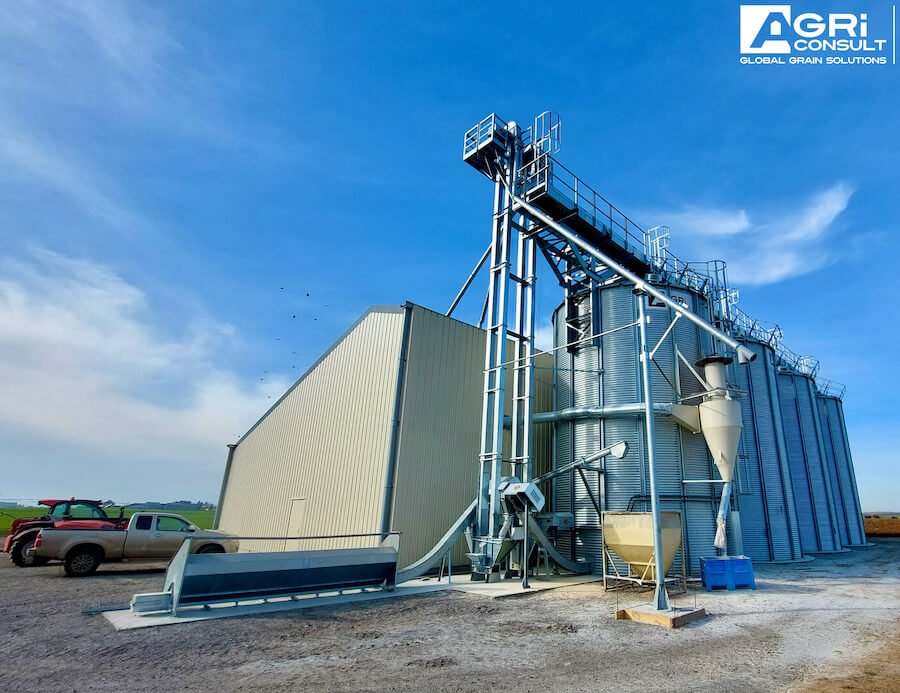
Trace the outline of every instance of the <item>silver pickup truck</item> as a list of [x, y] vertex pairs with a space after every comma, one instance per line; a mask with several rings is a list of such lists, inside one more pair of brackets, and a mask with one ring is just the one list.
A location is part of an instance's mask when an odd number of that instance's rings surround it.
[[200, 529], [181, 516], [167, 513], [141, 513], [133, 515], [125, 529], [108, 528], [94, 529], [42, 529], [38, 535], [31, 550], [35, 558], [47, 560], [63, 560], [66, 574], [75, 578], [92, 574], [102, 562], [126, 560], [133, 561], [166, 561], [172, 558], [187, 538], [193, 539], [193, 551], [197, 553], [229, 553], [238, 551], [238, 540], [223, 532]]

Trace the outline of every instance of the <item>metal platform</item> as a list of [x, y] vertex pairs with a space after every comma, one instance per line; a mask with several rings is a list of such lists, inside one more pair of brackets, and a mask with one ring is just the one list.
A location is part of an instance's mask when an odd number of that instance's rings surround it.
[[[517, 186], [524, 198], [554, 219], [562, 223], [627, 268], [641, 275], [651, 271], [646, 232], [594, 189], [555, 159], [551, 153], [557, 147], [559, 122], [546, 112], [537, 118], [533, 126], [520, 131], [519, 138], [522, 142], [522, 157], [516, 172]], [[510, 124], [492, 113], [465, 133], [463, 157], [466, 162], [493, 180], [508, 163]], [[552, 245], [556, 239], [552, 231], [537, 229], [536, 236], [539, 243]]]

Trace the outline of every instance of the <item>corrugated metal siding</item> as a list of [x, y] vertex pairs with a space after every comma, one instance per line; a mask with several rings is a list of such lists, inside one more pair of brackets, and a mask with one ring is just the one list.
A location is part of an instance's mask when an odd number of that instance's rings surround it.
[[774, 353], [770, 347], [760, 342], [741, 340], [758, 354], [758, 359], [745, 366], [731, 366], [737, 387], [747, 392], [747, 397], [741, 400], [743, 423], [738, 462], [738, 500], [740, 508], [744, 553], [757, 560], [789, 561], [802, 558], [796, 513], [785, 451], [785, 444], [780, 423], [781, 412], [773, 407], [773, 402], [778, 403], [778, 395], [770, 386], [775, 382]]
[[[238, 534], [261, 536], [286, 536], [292, 498], [306, 498], [303, 535], [316, 535], [379, 532], [380, 519], [404, 314], [398, 309], [373, 309], [325, 354], [236, 446], [226, 487], [220, 517], [220, 529]], [[284, 547], [277, 542], [244, 542], [242, 549], [279, 550]], [[315, 542], [316, 547], [329, 547], [353, 543], [346, 541]], [[302, 548], [313, 548], [312, 541]]]
[[795, 378], [803, 437], [809, 462], [810, 478], [812, 483], [814, 504], [819, 530], [819, 538], [824, 551], [834, 551], [842, 549], [837, 529], [836, 516], [830, 481], [825, 460], [816, 402], [814, 381], [810, 377]]
[[[712, 489], [690, 488], [690, 496], [704, 495], [703, 501], [685, 499], [682, 478], [709, 479], [713, 468], [703, 437], [686, 433], [672, 420], [657, 416], [655, 423], [658, 486], [663, 510], [680, 510], [686, 528], [682, 551], [677, 555], [674, 570], [681, 571], [682, 554], [686, 555], [691, 574], [699, 572], [699, 557], [714, 554], [716, 498]], [[600, 490], [604, 510], [648, 510], [649, 478], [641, 417], [561, 422], [555, 426], [555, 465], [562, 466], [605, 445], [625, 440], [630, 450], [621, 460], [607, 458], [605, 476], [599, 485], [593, 475], [588, 475], [592, 490]], [[560, 348], [556, 353], [556, 407], [634, 403], [643, 401], [639, 372], [637, 329], [631, 328], [602, 337], [600, 347], [580, 347], [573, 355]], [[574, 510], [578, 527], [575, 555], [588, 561], [602, 552], [598, 516], [579, 476], [567, 477], [555, 483], [553, 497], [556, 510]], [[599, 289], [600, 331], [606, 331], [635, 321], [638, 315], [631, 286], [620, 284]], [[655, 402], [675, 400], [676, 366], [673, 338], [668, 337], [668, 345], [657, 351], [656, 360], [661, 369], [651, 368], [651, 382]], [[709, 353], [709, 343], [689, 321], [680, 321], [673, 330], [674, 340], [690, 361]], [[672, 319], [668, 308], [651, 308], [648, 339], [655, 344]], [[689, 292], [673, 291], [702, 316], [709, 312], [705, 301]], [[554, 317], [556, 346], [566, 343], [564, 308], [558, 309]], [[697, 392], [700, 388], [688, 370], [682, 367], [679, 377], [686, 392]], [[563, 550], [570, 550], [569, 536], [563, 535], [560, 544]], [[580, 309], [589, 311], [590, 301], [583, 301]]]
[[[553, 357], [549, 354], [540, 354], [535, 359], [534, 382], [534, 399], [533, 412], [553, 411], [554, 388], [553, 381]], [[552, 426], [544, 424], [534, 428], [532, 445], [533, 449], [533, 476], [539, 476], [548, 472], [552, 469], [551, 453], [552, 437]]]
[[755, 560], [769, 561], [773, 559], [769, 538], [768, 523], [766, 517], [766, 499], [762, 481], [759, 439], [766, 434], [762, 431], [757, 431], [757, 423], [753, 405], [754, 388], [759, 389], [758, 382], [760, 375], [754, 367], [761, 360], [758, 356], [757, 360], [745, 367], [738, 367], [733, 363], [731, 368], [733, 380], [737, 387], [749, 393], [747, 398], [741, 400], [742, 418], [743, 427], [740, 439], [736, 464], [736, 481], [735, 490], [738, 500], [742, 532], [743, 552]]
[[[473, 326], [414, 305], [401, 420], [392, 524], [392, 529], [402, 532], [400, 564], [406, 565], [421, 557], [431, 549], [474, 498], [478, 484], [478, 456], [480, 444], [485, 332]], [[552, 383], [549, 356], [539, 356], [535, 361], [534, 411], [545, 411], [551, 409]], [[549, 467], [549, 432], [539, 430], [533, 441], [535, 474]], [[454, 551], [454, 564], [465, 563], [465, 542], [461, 540]], [[509, 413], [511, 398], [511, 375], [507, 373], [506, 409]], [[505, 436], [506, 457], [509, 453], [509, 436]]]
[[[560, 349], [554, 352], [554, 410], [559, 410], [574, 406], [574, 391], [572, 386], [574, 373], [574, 359], [566, 349]], [[558, 467], [573, 459], [573, 431], [574, 427], [572, 422], [561, 422], [552, 426], [553, 436], [553, 466]], [[552, 501], [551, 507], [557, 511], [575, 512], [571, 493], [574, 483], [574, 472], [554, 479], [550, 494]], [[553, 317], [554, 345], [566, 344], [566, 327], [563, 313], [556, 311]], [[564, 555], [575, 558], [571, 532], [564, 532], [557, 537], [557, 547]]]
[[[722, 485], [706, 485], [688, 484], [682, 491], [691, 498], [684, 503], [685, 550], [690, 574], [698, 576], [700, 557], [717, 555], [714, 543], [717, 511]], [[718, 479], [719, 475], [712, 461], [703, 434], [692, 434], [679, 428], [683, 452], [682, 467], [683, 479]], [[673, 332], [676, 341], [672, 348], [673, 354], [675, 344], [688, 361], [692, 363], [715, 351], [709, 337], [692, 323], [681, 319]], [[708, 318], [708, 304], [701, 296], [686, 291], [672, 291], [671, 296], [682, 298], [696, 314]], [[701, 392], [703, 388], [683, 363], [679, 361], [682, 397]], [[734, 546], [733, 536], [729, 536], [729, 546]], [[729, 531], [733, 530], [733, 524], [729, 522]]]
[[862, 545], [866, 543], [866, 539], [852, 458], [846, 431], [842, 402], [834, 397], [824, 397], [824, 404], [827, 411], [828, 429], [832, 443], [836, 466], [840, 483], [840, 490], [850, 545]]
[[833, 551], [840, 548], [833, 522], [832, 503], [824, 465], [817, 438], [815, 401], [809, 378], [798, 374], [782, 372], [777, 377], [789, 463], [800, 530], [802, 550], [806, 553], [812, 552]]
[[837, 528], [842, 546], [851, 546], [842, 483], [836, 462], [835, 447], [835, 441], [828, 417], [827, 407], [824, 396], [816, 395], [817, 412], [819, 417], [819, 422], [822, 433], [825, 455], [824, 459], [832, 491], [832, 498], [836, 514]]
[[797, 398], [793, 377], [789, 374], [779, 373], [777, 379], [784, 431], [797, 515], [802, 552], [807, 553], [820, 551], [821, 547], [818, 537], [816, 517], [813, 511], [813, 496], [810, 484], [799, 416]]
[[[484, 355], [484, 333], [479, 329], [415, 306], [413, 312], [401, 424], [392, 529], [402, 532], [400, 565], [409, 564], [429, 551], [474, 498], [477, 486], [483, 363]], [[464, 561], [464, 553], [458, 548], [455, 561]]]
[[[766, 365], [765, 373], [768, 384], [768, 390], [770, 397], [770, 405], [771, 419], [774, 425], [778, 462], [777, 471], [773, 470], [771, 476], [766, 475], [766, 485], [770, 488], [778, 488], [777, 473], [781, 475], [781, 484], [780, 489], [784, 496], [790, 546], [790, 554], [793, 560], [802, 558], [802, 550], [800, 542], [800, 532], [798, 515], [793, 488], [783, 420], [781, 414], [782, 408], [779, 395], [776, 360], [775, 354], [769, 350], [764, 350], [763, 355]], [[776, 540], [775, 547], [778, 553], [779, 544]]]
[[[603, 510], [626, 511], [632, 498], [649, 494], [649, 486], [647, 482], [645, 444], [642, 422], [639, 417], [605, 419], [602, 423], [603, 441], [612, 444], [621, 441], [628, 442], [628, 453], [621, 459], [606, 458], [605, 462]], [[599, 402], [594, 402], [601, 405], [633, 403], [642, 401], [641, 386], [638, 376], [638, 337], [636, 328], [629, 328], [603, 337], [600, 343], [602, 351], [601, 360], [603, 371]], [[600, 316], [596, 321], [602, 333], [633, 322], [638, 318], [630, 286], [620, 285], [599, 291]], [[602, 538], [600, 531], [593, 532], [589, 543], [590, 553], [601, 554]], [[627, 566], [617, 561], [617, 568], [627, 573]], [[630, 509], [638, 511], [645, 510], [641, 503]]]

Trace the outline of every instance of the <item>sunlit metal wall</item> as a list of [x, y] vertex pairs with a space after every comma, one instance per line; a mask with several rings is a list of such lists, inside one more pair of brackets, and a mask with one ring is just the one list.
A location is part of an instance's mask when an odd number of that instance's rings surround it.
[[[400, 307], [369, 309], [285, 394], [238, 443], [233, 452], [224, 485], [218, 523], [219, 529], [247, 536], [304, 536], [378, 532], [380, 521], [403, 332], [404, 312]], [[245, 542], [243, 548], [261, 550], [297, 548], [296, 544], [280, 545], [276, 542]], [[305, 543], [302, 548], [336, 546], [341, 542]]]
[[[435, 545], [450, 525], [474, 499], [477, 487], [485, 340], [483, 330], [417, 306], [412, 311], [409, 352], [400, 423], [400, 442], [397, 460], [397, 479], [392, 517], [392, 528], [403, 532], [401, 544], [405, 556], [412, 559], [422, 556]], [[538, 411], [549, 408], [552, 386], [550, 356], [538, 357], [535, 373], [535, 406]], [[536, 474], [549, 468], [549, 434], [545, 431], [536, 442]], [[464, 541], [459, 541], [454, 562], [465, 563]], [[507, 411], [511, 400], [511, 388], [506, 388]], [[505, 458], [509, 453], [509, 434], [505, 440]]]

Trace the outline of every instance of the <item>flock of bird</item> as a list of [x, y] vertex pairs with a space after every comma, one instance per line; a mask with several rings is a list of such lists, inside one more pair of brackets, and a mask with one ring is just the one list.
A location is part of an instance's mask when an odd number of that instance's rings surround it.
[[[300, 351], [290, 351], [290, 360], [293, 362], [303, 355]], [[291, 310], [290, 315], [290, 320], [298, 320], [298, 314], [296, 307]], [[269, 374], [268, 369], [265, 369], [257, 382], [264, 382]], [[288, 295], [289, 291], [285, 286], [280, 286], [278, 292], [282, 295]], [[302, 292], [306, 295], [300, 297], [303, 301], [311, 298], [310, 292]], [[283, 342], [282, 337], [275, 337], [275, 342]], [[312, 321], [318, 322], [318, 316], [313, 314]], [[296, 363], [291, 363], [290, 369], [296, 370]], [[242, 434], [234, 434], [235, 439], [240, 438]], [[273, 395], [268, 395], [266, 400], [271, 400]], [[324, 308], [330, 308], [330, 304], [324, 304]]]

